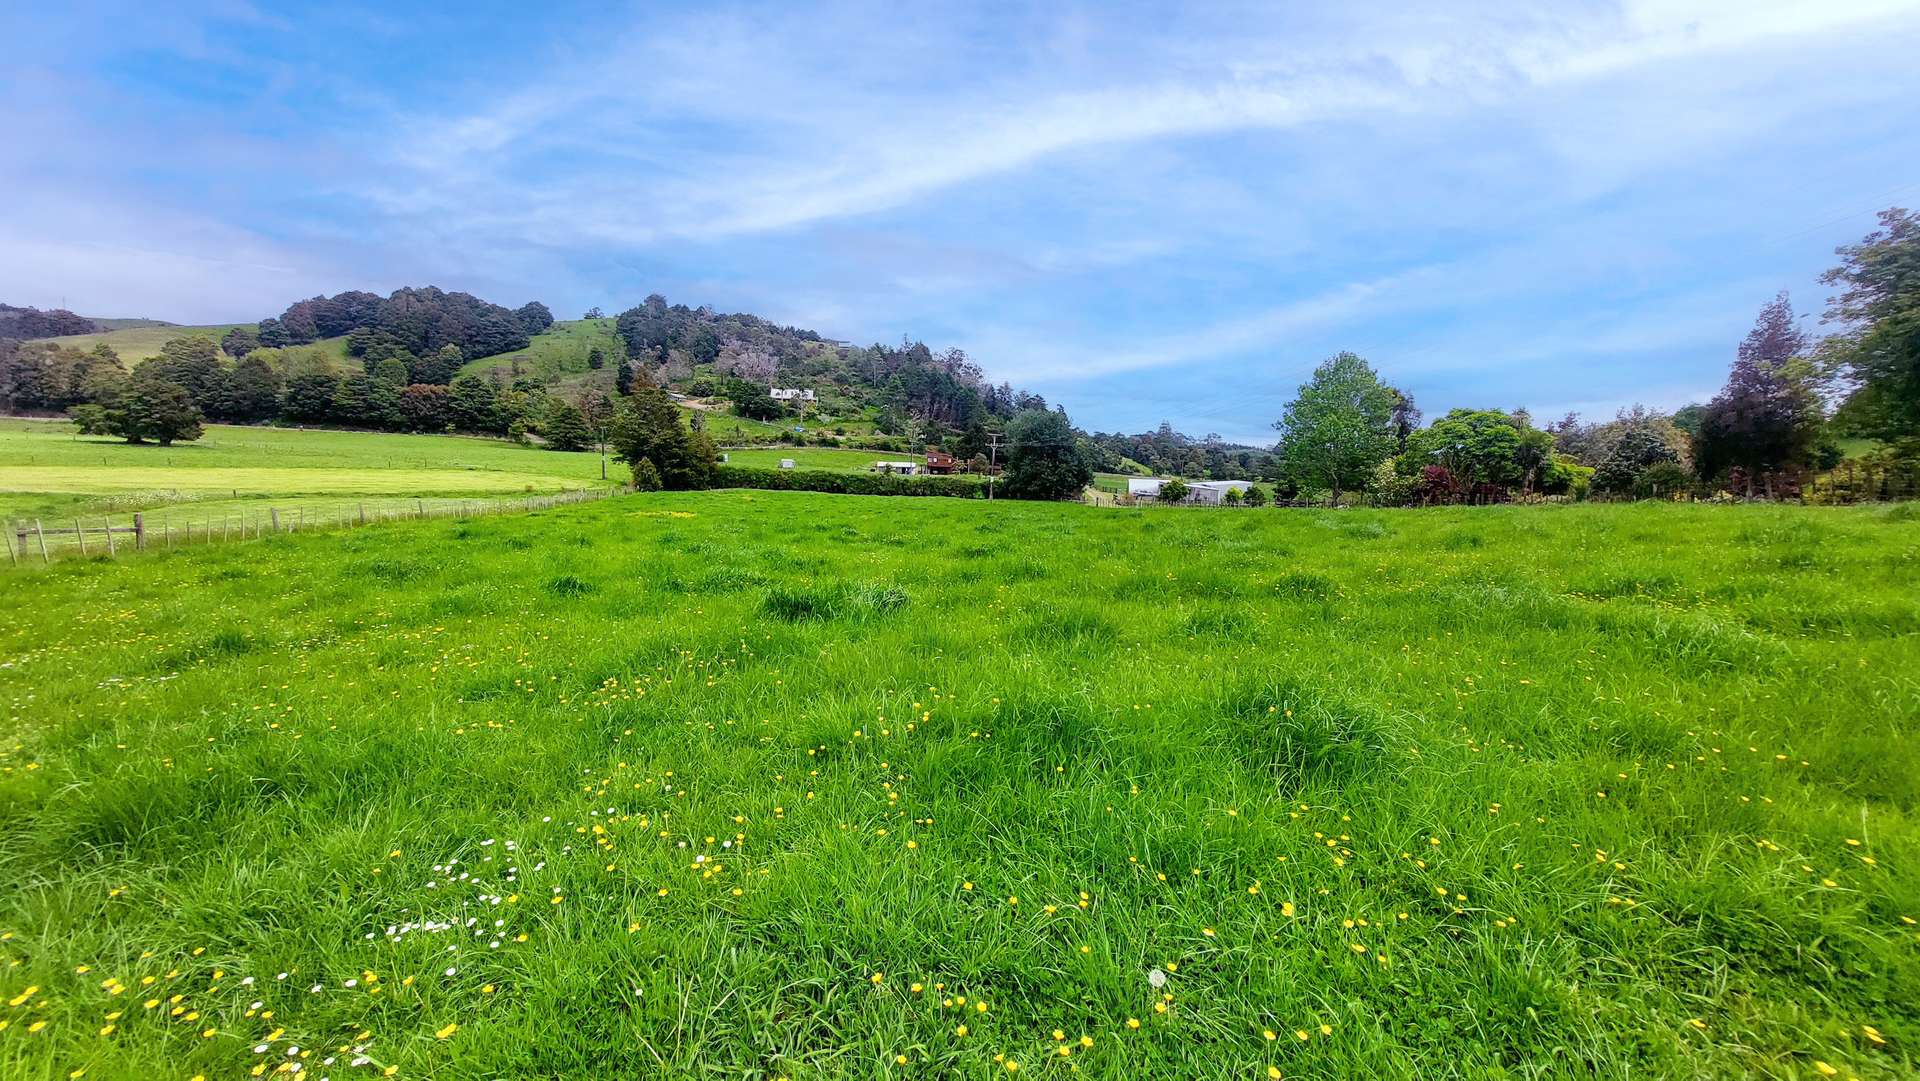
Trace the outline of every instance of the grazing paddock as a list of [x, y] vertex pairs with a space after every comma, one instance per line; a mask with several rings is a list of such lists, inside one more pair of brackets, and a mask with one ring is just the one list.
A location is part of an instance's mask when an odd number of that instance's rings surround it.
[[1417, 1078], [1914, 1077], [1920, 1032], [1920, 742], [1920, 517], [1910, 508], [1599, 506], [1134, 514], [1089, 507], [734, 491], [638, 495], [474, 521], [423, 521], [23, 569], [6, 577], [0, 616], [0, 1077], [677, 1077]]

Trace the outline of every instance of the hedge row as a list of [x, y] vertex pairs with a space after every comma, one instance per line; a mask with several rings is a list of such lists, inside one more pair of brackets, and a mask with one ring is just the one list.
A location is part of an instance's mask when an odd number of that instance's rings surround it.
[[712, 487], [808, 491], [851, 494], [897, 496], [939, 496], [963, 498], [982, 498], [985, 493], [984, 480], [970, 476], [912, 476], [831, 472], [823, 470], [783, 469], [720, 465], [714, 469]]

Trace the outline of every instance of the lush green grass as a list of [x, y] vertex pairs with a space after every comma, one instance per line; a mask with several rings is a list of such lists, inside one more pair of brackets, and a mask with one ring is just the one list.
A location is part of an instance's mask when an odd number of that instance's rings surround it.
[[1111, 1078], [1648, 1077], [1914, 1077], [1920, 1030], [1919, 830], [1920, 517], [1910, 508], [1604, 506], [1221, 514], [727, 492], [631, 496], [558, 511], [289, 537], [13, 572], [0, 613], [0, 957], [0, 1077], [230, 1077], [293, 1060], [314, 1077], [785, 1077], [1071, 1076]]
[[[70, 527], [75, 516], [93, 526], [104, 516], [125, 527], [134, 512], [144, 512], [156, 528], [226, 519], [259, 520], [272, 508], [310, 520], [357, 516], [363, 503], [371, 515], [403, 509], [421, 499], [445, 507], [445, 497], [497, 499], [602, 485], [597, 454], [555, 452], [493, 439], [211, 425], [201, 440], [169, 447], [133, 446], [112, 439], [79, 437], [71, 424], [0, 420], [0, 518]], [[627, 479], [624, 465], [608, 463], [613, 484]], [[65, 547], [70, 541], [56, 536], [50, 544]]]
[[[489, 438], [244, 426], [208, 425], [201, 440], [166, 447], [129, 445], [119, 440], [78, 436], [71, 424], [0, 419], [0, 467], [83, 467], [110, 491], [120, 488], [109, 483], [116, 471], [127, 469], [291, 469], [362, 473], [370, 477], [385, 470], [412, 470], [462, 474], [494, 472], [543, 475], [554, 480], [553, 488], [572, 486], [565, 481], [598, 481], [600, 460], [596, 454], [552, 451]], [[456, 481], [455, 490], [469, 485]]]
[[545, 383], [570, 375], [583, 375], [589, 372], [589, 355], [593, 347], [599, 346], [604, 354], [608, 381], [625, 352], [617, 334], [615, 318], [557, 321], [547, 331], [532, 337], [527, 349], [470, 360], [460, 370], [461, 374], [486, 375], [498, 369], [503, 379], [512, 380], [516, 364], [521, 375]]

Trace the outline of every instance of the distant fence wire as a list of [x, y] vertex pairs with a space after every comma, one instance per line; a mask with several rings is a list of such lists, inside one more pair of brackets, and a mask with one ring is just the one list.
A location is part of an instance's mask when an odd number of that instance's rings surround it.
[[530, 511], [607, 498], [615, 491], [597, 488], [510, 499], [451, 499], [422, 497], [396, 503], [392, 501], [312, 508], [302, 505], [264, 507], [261, 511], [182, 516], [175, 511], [154, 519], [146, 511], [123, 515], [87, 515], [49, 519], [10, 519], [3, 523], [9, 566], [47, 563], [72, 556], [113, 557], [129, 553], [263, 538], [283, 534], [355, 528], [382, 522], [444, 518], [468, 518]]

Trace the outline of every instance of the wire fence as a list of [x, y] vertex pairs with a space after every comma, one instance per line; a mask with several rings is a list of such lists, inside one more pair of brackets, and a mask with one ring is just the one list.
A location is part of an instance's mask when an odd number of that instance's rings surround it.
[[595, 488], [545, 495], [498, 499], [418, 498], [346, 502], [269, 504], [257, 510], [231, 510], [196, 515], [190, 507], [112, 515], [92, 514], [55, 519], [35, 518], [6, 520], [3, 524], [9, 566], [40, 564], [71, 557], [116, 557], [130, 553], [256, 539], [283, 534], [356, 528], [383, 522], [445, 518], [467, 518], [523, 512], [607, 498], [614, 490]]

